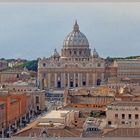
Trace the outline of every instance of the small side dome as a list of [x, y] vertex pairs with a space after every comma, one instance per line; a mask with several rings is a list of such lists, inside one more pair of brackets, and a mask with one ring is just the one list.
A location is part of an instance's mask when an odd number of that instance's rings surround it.
[[94, 47], [93, 54], [93, 58], [98, 58], [99, 56], [95, 48]]
[[57, 58], [60, 57], [60, 56], [56, 49], [54, 49], [54, 51], [51, 57]]

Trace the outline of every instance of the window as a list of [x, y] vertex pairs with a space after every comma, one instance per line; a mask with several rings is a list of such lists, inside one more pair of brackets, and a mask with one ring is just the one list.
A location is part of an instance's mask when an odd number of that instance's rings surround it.
[[78, 84], [76, 82], [75, 87], [78, 87]]
[[99, 62], [97, 66], [100, 67], [101, 65]]
[[46, 67], [46, 65], [47, 64], [43, 63], [43, 67]]
[[115, 114], [115, 118], [118, 118], [118, 114]]
[[19, 74], [17, 74], [17, 78], [19, 78]]
[[135, 119], [139, 119], [139, 115], [137, 114], [135, 114]]
[[108, 125], [111, 125], [113, 123], [110, 121], [108, 121]]
[[84, 82], [83, 80], [83, 86], [87, 85], [86, 84], [85, 80]]
[[5, 106], [3, 103], [1, 106], [0, 104], [0, 110], [3, 110]]
[[131, 119], [132, 115], [131, 117], [131, 114], [128, 114], [128, 119]]
[[123, 124], [125, 124], [125, 121], [120, 122]]
[[38, 105], [37, 107], [37, 111], [41, 110], [40, 109]]
[[122, 119], [125, 119], [125, 114], [122, 114]]
[[135, 122], [135, 125], [138, 126], [139, 124], [139, 122]]
[[36, 96], [36, 103], [39, 103], [39, 98], [40, 97]]
[[59, 80], [57, 83], [57, 88], [61, 88], [61, 82]]

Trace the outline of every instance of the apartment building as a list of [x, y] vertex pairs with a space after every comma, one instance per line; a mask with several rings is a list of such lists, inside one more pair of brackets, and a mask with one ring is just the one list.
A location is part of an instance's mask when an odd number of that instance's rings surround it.
[[136, 127], [140, 128], [140, 102], [138, 101], [117, 101], [119, 102], [115, 102], [107, 106], [106, 117], [107, 125], [108, 127], [123, 128], [138, 128]]

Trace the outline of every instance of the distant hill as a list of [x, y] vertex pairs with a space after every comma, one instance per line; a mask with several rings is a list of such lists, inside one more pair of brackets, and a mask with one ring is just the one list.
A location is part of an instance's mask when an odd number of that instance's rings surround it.
[[37, 71], [38, 63], [38, 61], [36, 60], [30, 60], [32, 61], [28, 61], [21, 65], [20, 67], [25, 68], [25, 66], [28, 70]]
[[105, 59], [111, 62], [115, 61], [113, 60], [126, 59], [138, 59], [139, 58], [140, 60], [140, 56], [130, 56], [126, 57], [108, 57]]
[[11, 67], [6, 68], [5, 70], [9, 70], [7, 71], [12, 70], [23, 70], [24, 68], [28, 68], [26, 69], [31, 70], [37, 72], [38, 62], [37, 60], [29, 60], [31, 61], [27, 60], [22, 64], [18, 65], [17, 65], [11, 68]]
[[[38, 60], [25, 60], [25, 62], [23, 64], [16, 66], [12, 68], [7, 68], [10, 69], [24, 69], [25, 67], [29, 70], [36, 71], [37, 73], [38, 65]], [[125, 59], [135, 59], [140, 58], [140, 56], [130, 56], [126, 57], [108, 57], [107, 56], [106, 61], [113, 62], [114, 60]], [[6, 61], [10, 61], [15, 59], [9, 59]], [[1, 60], [7, 60], [3, 58], [2, 58]]]

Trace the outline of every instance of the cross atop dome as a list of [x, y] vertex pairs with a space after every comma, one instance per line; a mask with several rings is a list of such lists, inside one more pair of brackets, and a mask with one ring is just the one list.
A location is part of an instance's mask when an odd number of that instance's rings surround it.
[[79, 25], [77, 24], [77, 20], [75, 20], [75, 23], [73, 27], [73, 31], [75, 32], [79, 32], [80, 30], [79, 29]]

